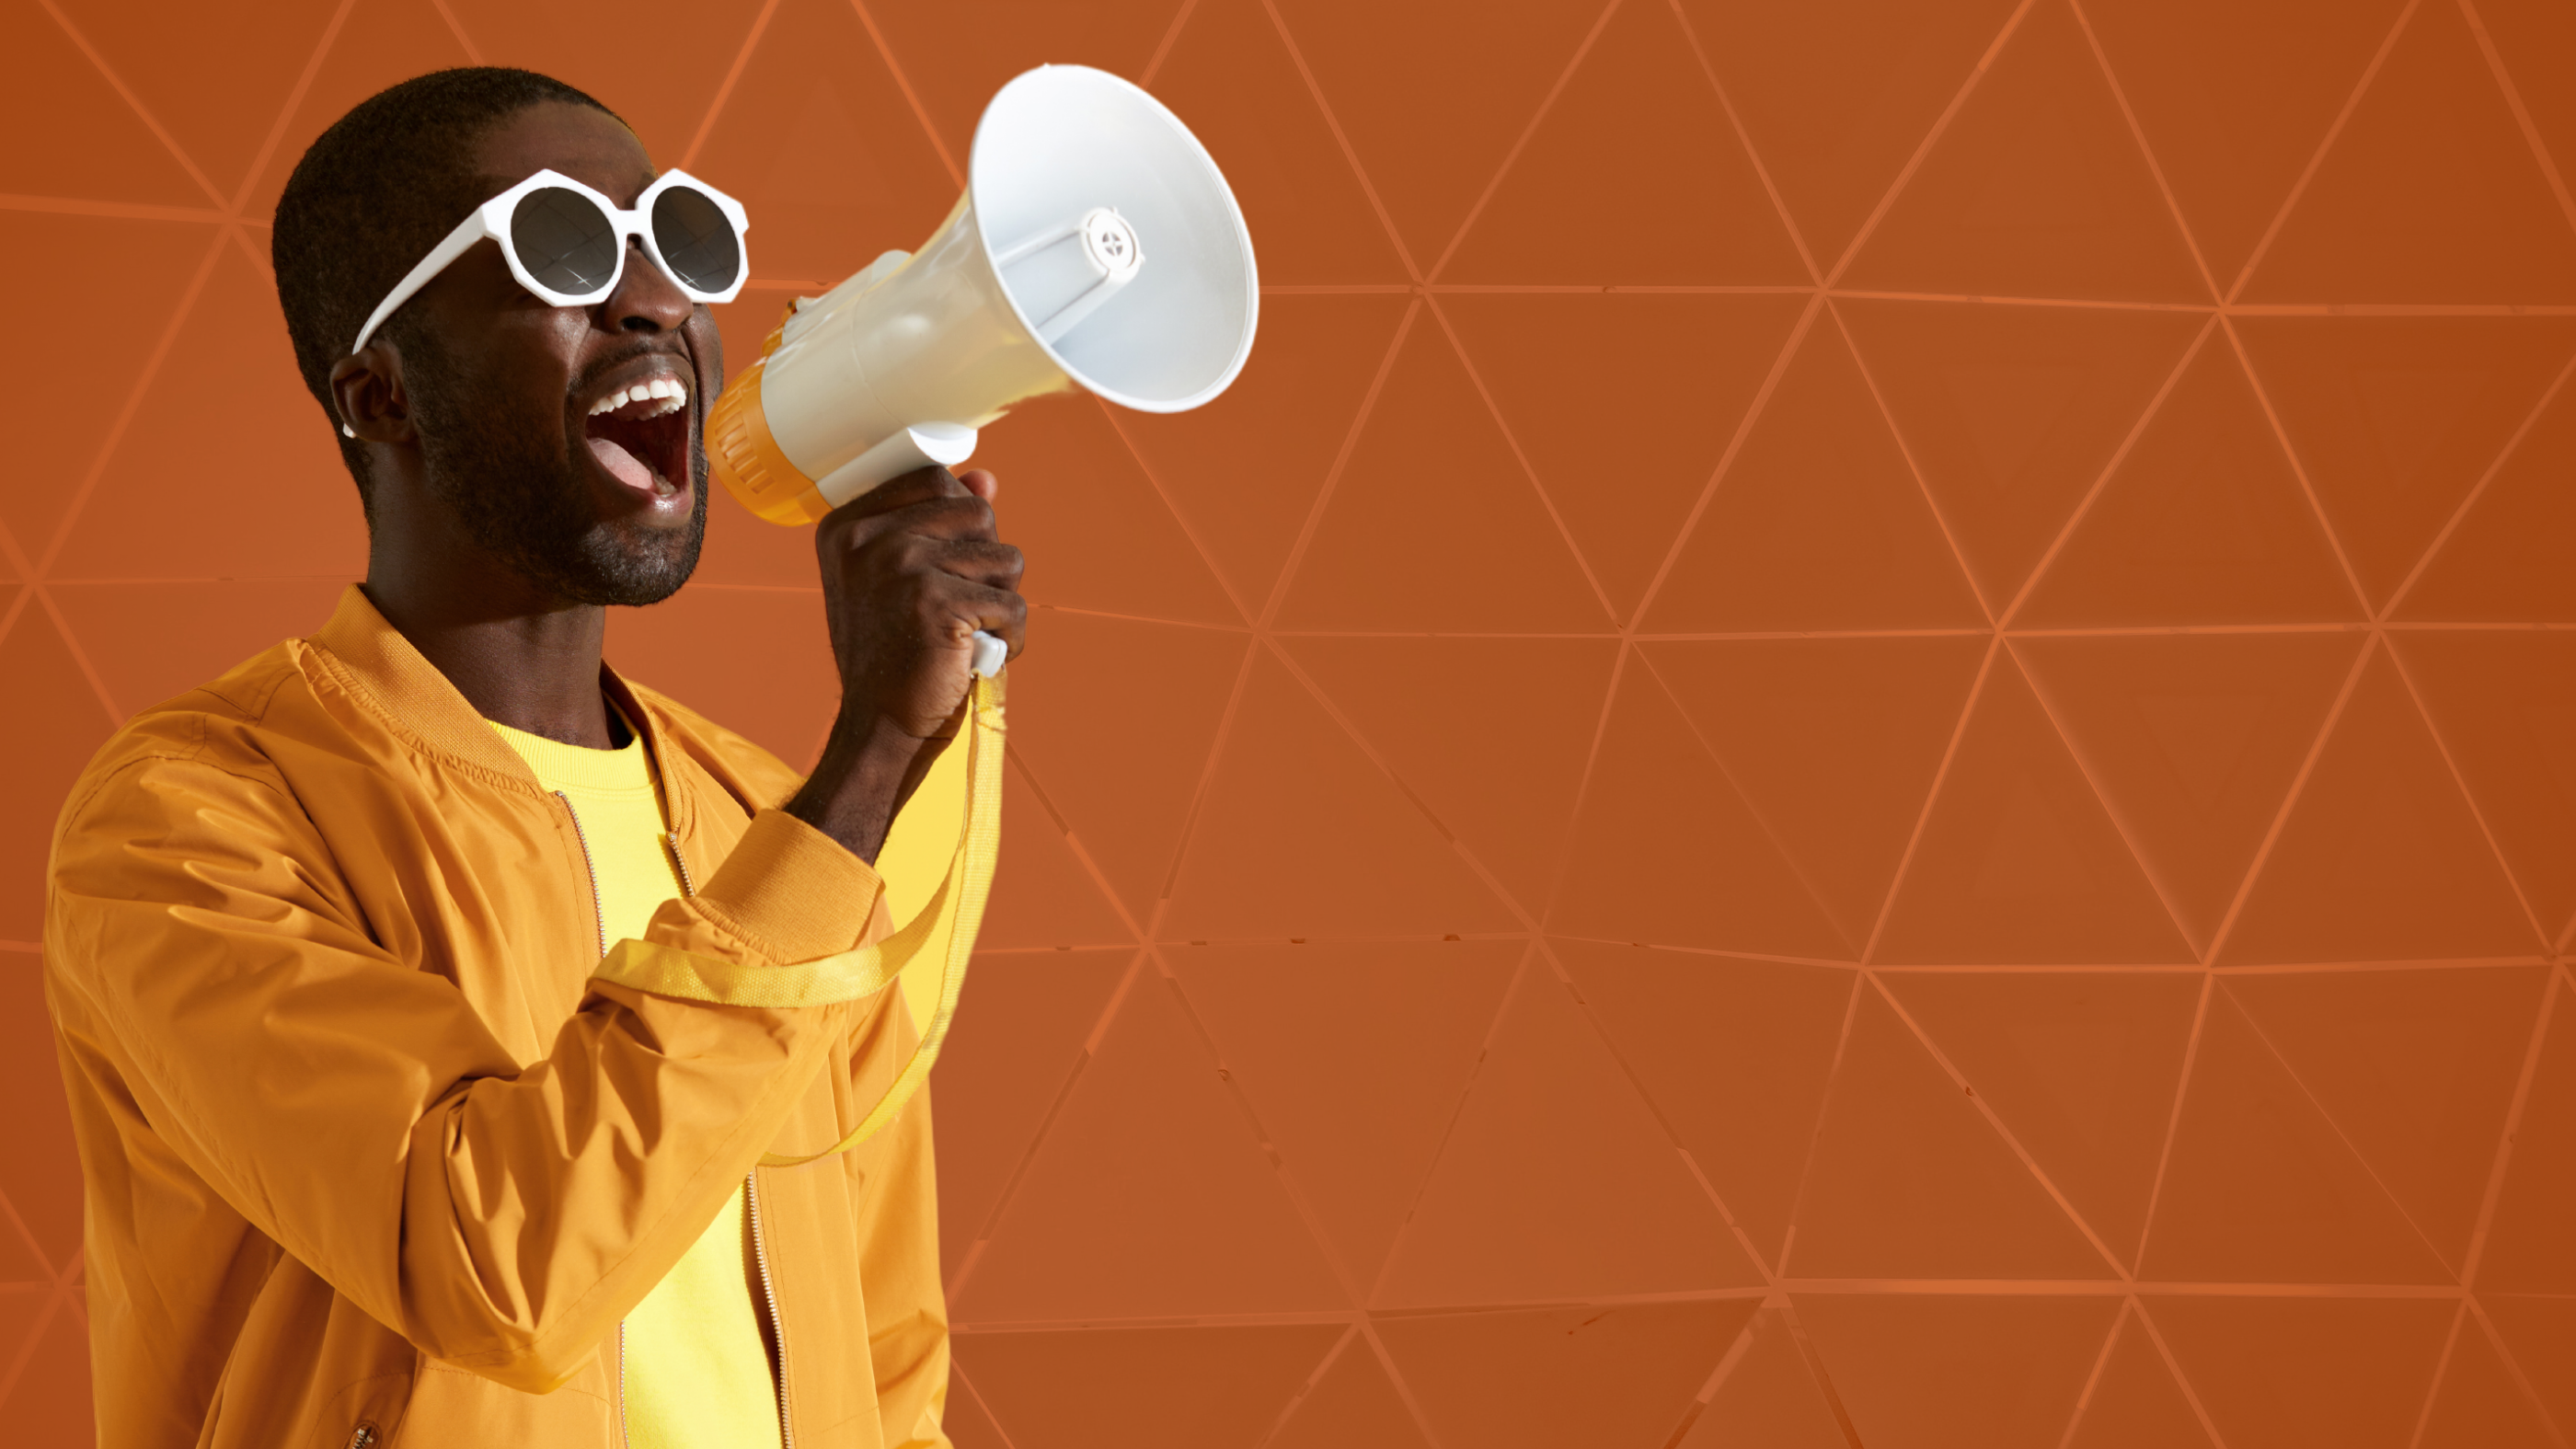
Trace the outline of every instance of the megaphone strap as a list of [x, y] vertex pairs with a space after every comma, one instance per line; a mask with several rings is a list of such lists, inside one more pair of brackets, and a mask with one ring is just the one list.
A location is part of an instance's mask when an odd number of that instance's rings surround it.
[[967, 740], [967, 805], [959, 841], [941, 885], [912, 921], [894, 935], [864, 950], [876, 954], [875, 965], [891, 988], [934, 937], [952, 891], [957, 895], [956, 913], [947, 940], [939, 1000], [912, 1054], [885, 1093], [854, 1128], [834, 1146], [806, 1156], [763, 1155], [760, 1167], [798, 1167], [857, 1148], [898, 1115], [926, 1078], [936, 1060], [955, 1013], [998, 859], [1004, 748], [1004, 723], [1000, 677], [978, 677], [974, 681]]

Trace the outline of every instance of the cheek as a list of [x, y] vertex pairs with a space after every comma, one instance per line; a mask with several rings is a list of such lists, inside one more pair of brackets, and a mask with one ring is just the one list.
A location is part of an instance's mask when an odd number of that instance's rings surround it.
[[711, 399], [719, 392], [726, 376], [723, 344], [720, 331], [705, 304], [698, 304], [685, 330], [696, 364], [698, 394]]
[[481, 391], [512, 430], [530, 436], [557, 435], [564, 429], [567, 404], [589, 328], [582, 309], [542, 307], [517, 315], [482, 358]]

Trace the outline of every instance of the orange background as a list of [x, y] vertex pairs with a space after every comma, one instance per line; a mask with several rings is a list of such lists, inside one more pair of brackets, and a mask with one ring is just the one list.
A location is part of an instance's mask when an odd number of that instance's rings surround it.
[[[265, 266], [272, 199], [304, 142], [361, 96], [419, 69], [483, 60], [544, 68], [619, 107], [654, 149], [746, 199], [758, 278], [724, 323], [740, 359], [787, 298], [925, 235], [950, 203], [981, 100], [1031, 63], [1082, 60], [1145, 82], [1195, 127], [1239, 187], [1266, 280], [1261, 346], [1231, 395], [1177, 419], [1049, 401], [987, 435], [1038, 610], [1014, 683], [1010, 830], [997, 908], [937, 1095], [961, 1446], [1190, 1446], [2566, 1446], [2576, 1416], [2576, 984], [2561, 956], [2576, 909], [2576, 203], [2576, 20], [2540, 0], [1442, 0], [267, 1], [255, 6], [5, 0], [0, 35], [11, 462], [0, 495], [0, 1101], [0, 1427], [25, 1446], [88, 1442], [76, 1176], [37, 987], [41, 843], [66, 782], [116, 720], [320, 619], [363, 557], [356, 500], [292, 367]], [[701, 578], [674, 603], [615, 621], [611, 657], [798, 759], [815, 750], [832, 701], [806, 541], [718, 502]]]

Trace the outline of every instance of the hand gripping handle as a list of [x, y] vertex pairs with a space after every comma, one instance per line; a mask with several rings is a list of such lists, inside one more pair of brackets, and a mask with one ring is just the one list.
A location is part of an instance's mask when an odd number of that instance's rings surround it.
[[[933, 465], [952, 467], [970, 458], [977, 442], [977, 429], [959, 424], [932, 422], [913, 425], [896, 432], [816, 482], [815, 490], [830, 506], [836, 508], [902, 474]], [[1008, 653], [1004, 640], [981, 630], [973, 636], [973, 673], [989, 679], [999, 671]]]

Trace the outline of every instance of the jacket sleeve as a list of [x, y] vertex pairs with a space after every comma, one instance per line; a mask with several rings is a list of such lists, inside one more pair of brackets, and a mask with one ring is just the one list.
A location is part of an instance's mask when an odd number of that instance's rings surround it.
[[[259, 1231], [427, 1354], [532, 1393], [561, 1385], [681, 1255], [760, 1155], [874, 984], [845, 963], [881, 927], [876, 876], [864, 863], [800, 821], [766, 810], [697, 897], [665, 905], [641, 946], [660, 972], [696, 983], [674, 993], [618, 980], [614, 954], [542, 1059], [524, 1066], [502, 1047], [448, 976], [404, 964], [374, 942], [324, 842], [280, 783], [197, 760], [158, 758], [125, 767], [67, 813], [56, 842], [48, 909], [48, 961], [155, 1132]], [[500, 963], [454, 962], [458, 975]]]

